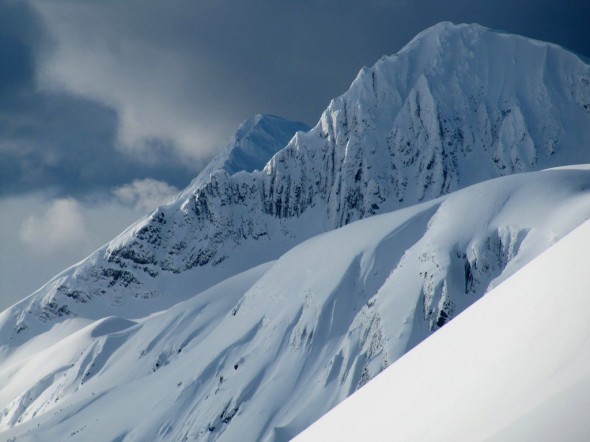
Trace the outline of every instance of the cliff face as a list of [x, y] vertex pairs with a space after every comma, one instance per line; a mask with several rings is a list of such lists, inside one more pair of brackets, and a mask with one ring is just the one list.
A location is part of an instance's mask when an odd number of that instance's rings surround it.
[[[477, 182], [499, 176], [589, 160], [590, 152], [574, 146], [590, 135], [590, 69], [575, 56], [558, 47], [491, 31], [475, 26], [441, 24], [420, 35], [398, 54], [381, 59], [373, 68], [361, 70], [348, 92], [332, 101], [315, 128], [307, 133], [300, 133], [267, 164], [263, 172], [229, 177], [221, 172], [185, 202], [185, 209], [193, 211], [199, 225], [214, 225], [217, 221], [232, 239], [265, 235], [271, 229], [267, 224], [298, 217], [315, 207], [328, 229], [336, 228], [367, 216], [428, 200]], [[205, 256], [213, 255], [226, 236], [213, 234], [205, 238]]]

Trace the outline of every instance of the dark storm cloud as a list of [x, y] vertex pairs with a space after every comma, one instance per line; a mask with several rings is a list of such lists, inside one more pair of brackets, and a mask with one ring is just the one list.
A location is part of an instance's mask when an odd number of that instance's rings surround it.
[[162, 152], [155, 161], [138, 160], [129, 154], [116, 149], [114, 140], [117, 121], [117, 117], [114, 111], [91, 101], [56, 93], [37, 93], [20, 94], [17, 105], [0, 109], [0, 125], [3, 130], [0, 137], [0, 195], [24, 193], [34, 190], [52, 188], [61, 193], [76, 195], [103, 190], [109, 191], [112, 187], [121, 185], [136, 178], [151, 177], [171, 183], [177, 186], [184, 186], [195, 174], [194, 168], [184, 166], [174, 157]]
[[[38, 2], [50, 23], [61, 25], [63, 37], [68, 39], [70, 60], [89, 48], [102, 48], [97, 57], [111, 57], [116, 60], [117, 71], [106, 68], [98, 78], [119, 85], [122, 97], [112, 97], [98, 86], [85, 84], [83, 79], [92, 73], [66, 68], [67, 60], [56, 71], [67, 77], [75, 91], [103, 97], [120, 109], [124, 100], [130, 107], [138, 108], [144, 93], [154, 97], [166, 114], [177, 120], [177, 125], [164, 124], [166, 115], [148, 124], [150, 130], [159, 126], [163, 135], [174, 137], [173, 130], [181, 132], [184, 125], [193, 124], [185, 115], [191, 115], [206, 143], [218, 140], [221, 132], [226, 138], [238, 122], [254, 113], [267, 112], [314, 123], [331, 98], [345, 91], [361, 66], [373, 64], [380, 56], [396, 52], [419, 31], [440, 21], [473, 22], [562, 44], [581, 53], [590, 53], [587, 25], [590, 7], [586, 0], [562, 1], [499, 0], [492, 2], [422, 0], [364, 1], [321, 0], [317, 1], [257, 0], [243, 1], [167, 1], [143, 0], [80, 2], [68, 0]], [[72, 44], [76, 37], [84, 42], [82, 47]], [[132, 91], [141, 83], [141, 93]], [[195, 134], [187, 129], [190, 138]]]
[[[208, 1], [103, 0], [99, 1], [47, 0], [32, 3], [0, 2], [0, 191], [7, 192], [24, 191], [48, 185], [86, 191], [149, 176], [182, 186], [227, 138], [240, 121], [256, 113], [272, 113], [314, 124], [331, 98], [345, 91], [361, 66], [373, 64], [380, 56], [396, 52], [419, 31], [440, 21], [472, 22], [558, 43], [582, 54], [590, 54], [590, 38], [587, 23], [590, 12], [590, 1], [528, 1], [502, 0], [491, 2], [421, 0], [407, 1], [288, 1], [284, 0]], [[127, 148], [139, 139], [146, 149]]]
[[[413, 3], [405, 1], [381, 2], [306, 1], [190, 2], [137, 1], [117, 1], [85, 2], [83, 6], [73, 7], [72, 1], [44, 2], [41, 8], [50, 22], [68, 23], [62, 35], [70, 37], [75, 35], [84, 40], [84, 48], [109, 46], [114, 49], [108, 55], [117, 59], [118, 73], [105, 72], [103, 78], [124, 75], [136, 82], [142, 77], [150, 78], [151, 94], [164, 102], [164, 95], [174, 95], [178, 87], [182, 91], [174, 102], [176, 109], [192, 113], [196, 121], [205, 120], [214, 126], [221, 125], [226, 131], [254, 113], [266, 112], [314, 123], [331, 98], [344, 92], [362, 66], [374, 63], [380, 56], [394, 52], [429, 23], [417, 25], [415, 19], [408, 20], [417, 9]], [[140, 54], [151, 58], [155, 64], [168, 64], [166, 71], [157, 69], [146, 72], [144, 65], [135, 59]], [[97, 85], [73, 86], [77, 91], [105, 95]], [[71, 75], [71, 83], [83, 83], [63, 65], [59, 73]], [[81, 48], [73, 46], [67, 51], [71, 55], [78, 53]], [[123, 41], [129, 42], [127, 49], [121, 45]], [[99, 42], [96, 35], [103, 36]]]
[[76, 194], [103, 189], [107, 190], [137, 178], [149, 176], [183, 186], [195, 174], [195, 167], [186, 167], [169, 155], [160, 155], [157, 162], [140, 161], [115, 148], [115, 135], [117, 124], [117, 116], [115, 111], [95, 101], [57, 91], [39, 91], [36, 82], [36, 61], [44, 51], [50, 50], [51, 42], [40, 19], [26, 3], [9, 1], [0, 3], [0, 196], [51, 187], [68, 194]]
[[32, 50], [41, 43], [39, 23], [26, 5], [21, 3], [0, 3], [0, 102], [4, 103], [12, 101], [15, 95], [17, 95], [29, 86], [35, 72], [35, 65]]
[[[257, 112], [269, 112], [314, 123], [331, 98], [345, 91], [361, 66], [372, 64], [383, 55], [396, 52], [416, 34], [439, 21], [472, 22], [557, 43], [583, 54], [590, 54], [590, 32], [588, 28], [590, 2], [583, 0], [498, 0], [493, 2], [424, 0], [362, 1], [323, 0], [317, 1], [257, 0], [228, 2], [182, 1], [111, 1], [99, 3], [110, 32], [142, 40], [164, 52], [178, 53], [194, 81], [186, 89], [196, 113], [220, 120], [229, 114], [235, 122]], [[96, 17], [96, 9], [88, 9], [93, 14], [85, 18]]]

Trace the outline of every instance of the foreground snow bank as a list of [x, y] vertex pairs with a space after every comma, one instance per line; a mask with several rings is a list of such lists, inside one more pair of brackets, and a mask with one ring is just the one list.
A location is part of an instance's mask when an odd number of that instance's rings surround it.
[[590, 436], [590, 422], [587, 418], [587, 411], [590, 407], [590, 354], [587, 350], [590, 337], [590, 274], [587, 264], [590, 260], [590, 221], [580, 227], [495, 289], [442, 330], [425, 341], [366, 386], [322, 418], [298, 437], [298, 441], [412, 440], [416, 441], [499, 440], [587, 440]]

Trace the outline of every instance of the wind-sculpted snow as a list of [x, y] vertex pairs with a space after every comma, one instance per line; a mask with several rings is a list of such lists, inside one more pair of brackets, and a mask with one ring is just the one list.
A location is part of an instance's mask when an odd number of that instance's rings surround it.
[[131, 312], [122, 308], [119, 315], [96, 320], [66, 319], [59, 328], [38, 335], [18, 347], [4, 350], [0, 376], [5, 381], [0, 389], [0, 425], [6, 438], [26, 436], [47, 440], [69, 435], [72, 440], [84, 440], [97, 433], [107, 440], [289, 440], [479, 298], [590, 216], [590, 169], [574, 168], [515, 175], [488, 181], [435, 200], [360, 221], [307, 240], [275, 260], [232, 277], [160, 313], [130, 320]]
[[[12, 379], [10, 388], [0, 384], [0, 426], [25, 431], [38, 423], [47, 431], [83, 438], [94, 429], [88, 413], [100, 413], [114, 432], [111, 439], [200, 438], [239, 437], [285, 439], [295, 434], [457, 314], [588, 216], [586, 193], [588, 171], [566, 170], [503, 178], [463, 190], [444, 200], [437, 197], [495, 177], [569, 164], [590, 163], [590, 151], [584, 143], [590, 138], [590, 65], [560, 47], [494, 31], [479, 26], [442, 23], [422, 33], [396, 55], [382, 58], [371, 68], [363, 68], [346, 93], [332, 101], [313, 130], [277, 117], [258, 116], [244, 123], [222, 153], [170, 204], [157, 209], [85, 260], [63, 272], [38, 291], [0, 315], [0, 369], [0, 379]], [[117, 407], [107, 410], [108, 404], [126, 404], [123, 413]], [[406, 209], [367, 220], [363, 219], [402, 208]], [[69, 426], [84, 421], [84, 430]]]
[[590, 224], [588, 220], [532, 262], [496, 288], [447, 327], [421, 344], [380, 375], [371, 383], [327, 414], [298, 437], [295, 441], [342, 442], [363, 440], [380, 441], [523, 441], [587, 441], [590, 433], [587, 411], [590, 404], [590, 358], [587, 347], [590, 336], [590, 273], [586, 270], [589, 258]]

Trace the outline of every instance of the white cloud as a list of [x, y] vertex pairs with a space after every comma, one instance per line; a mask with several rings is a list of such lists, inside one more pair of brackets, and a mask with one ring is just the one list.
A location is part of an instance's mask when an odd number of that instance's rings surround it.
[[113, 190], [112, 194], [88, 199], [63, 198], [47, 193], [33, 193], [0, 199], [0, 276], [0, 311], [31, 293], [61, 271], [81, 260], [115, 237], [135, 221], [159, 205], [166, 203], [178, 192], [176, 188], [164, 182], [151, 179], [137, 180]]
[[177, 188], [164, 182], [147, 178], [149, 179], [135, 180], [131, 183], [114, 189], [113, 193], [119, 201], [126, 205], [131, 206], [136, 210], [140, 212], [146, 212], [152, 210], [158, 206], [168, 203], [178, 192]]
[[0, 298], [0, 312], [40, 287], [52, 277], [68, 267], [84, 258], [121, 232], [142, 215], [132, 208], [124, 205], [114, 198], [88, 203], [69, 198], [54, 198], [50, 195], [37, 193], [0, 199]]
[[43, 211], [31, 215], [25, 219], [19, 232], [20, 239], [30, 250], [45, 256], [83, 246], [87, 243], [88, 235], [86, 222], [80, 204], [72, 198], [59, 198], [51, 201]]
[[180, 156], [193, 161], [206, 160], [223, 144], [241, 117], [222, 118], [203, 103], [207, 87], [196, 87], [203, 79], [197, 77], [192, 62], [182, 50], [160, 44], [151, 37], [142, 34], [146, 23], [139, 24], [129, 17], [129, 26], [120, 26], [122, 22], [118, 14], [127, 14], [111, 4], [91, 3], [75, 4], [68, 2], [37, 2], [32, 3], [41, 14], [56, 45], [40, 59], [39, 83], [42, 89], [61, 90], [95, 100], [116, 110], [119, 121], [117, 140], [120, 147], [133, 152], [140, 158], [150, 161], [162, 146]]

